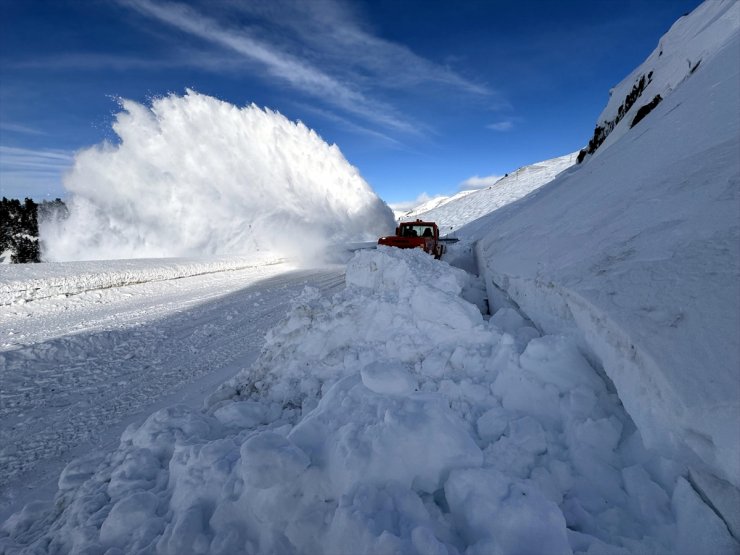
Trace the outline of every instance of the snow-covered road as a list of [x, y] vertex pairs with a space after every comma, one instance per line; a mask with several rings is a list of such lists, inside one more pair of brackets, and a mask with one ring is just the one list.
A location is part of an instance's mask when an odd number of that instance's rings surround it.
[[266, 331], [286, 313], [291, 301], [308, 284], [328, 292], [344, 284], [342, 267], [314, 270], [294, 270], [286, 263], [89, 291], [67, 297], [59, 296], [0, 307], [0, 422], [0, 521], [25, 501], [53, 495], [59, 472], [70, 459], [93, 448], [115, 445], [125, 425], [140, 420], [159, 407], [176, 402], [199, 406], [205, 394], [249, 364], [257, 357]]

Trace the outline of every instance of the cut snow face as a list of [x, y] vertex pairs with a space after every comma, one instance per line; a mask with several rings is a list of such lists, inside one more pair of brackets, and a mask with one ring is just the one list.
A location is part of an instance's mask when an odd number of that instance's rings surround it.
[[394, 228], [392, 211], [380, 200], [335, 145], [327, 145], [315, 132], [276, 113], [253, 105], [241, 108], [189, 90], [184, 96], [172, 95], [154, 100], [150, 108], [125, 99], [112, 127], [120, 139], [120, 144], [105, 143], [78, 153], [72, 171], [65, 177], [65, 186], [71, 194], [69, 219], [40, 226], [45, 260], [82, 260], [120, 258], [194, 256], [209, 254], [245, 254], [267, 250], [283, 256], [314, 258], [327, 243], [372, 240]]
[[265, 348], [256, 363], [212, 395], [201, 412], [180, 406], [162, 410], [125, 432], [116, 452], [71, 463], [60, 477], [60, 490], [53, 506], [32, 505], [10, 518], [0, 530], [0, 550], [103, 551], [178, 553], [478, 554], [557, 553], [673, 553], [679, 533], [696, 548], [727, 554], [737, 548], [720, 521], [678, 474], [684, 469], [645, 451], [636, 429], [615, 395], [566, 338], [540, 335], [517, 312], [504, 308], [488, 320], [460, 295], [474, 278], [419, 251], [384, 248], [358, 252], [347, 267], [346, 288], [329, 299], [308, 287], [289, 313], [268, 335]]
[[[632, 129], [628, 124], [641, 105], [638, 101], [593, 156], [520, 202], [481, 219], [459, 233], [461, 237], [478, 241], [478, 252], [492, 297], [499, 287], [543, 330], [571, 335], [604, 368], [648, 445], [700, 471], [709, 473], [740, 488], [740, 346], [737, 339], [740, 332], [740, 158], [740, 2], [709, 1], [678, 21], [661, 40], [658, 50], [612, 93], [612, 98], [630, 93], [635, 75], [652, 75], [644, 93], [646, 104], [657, 93], [664, 99]], [[618, 112], [619, 102], [610, 101], [603, 118]], [[738, 522], [737, 507], [724, 515]]]

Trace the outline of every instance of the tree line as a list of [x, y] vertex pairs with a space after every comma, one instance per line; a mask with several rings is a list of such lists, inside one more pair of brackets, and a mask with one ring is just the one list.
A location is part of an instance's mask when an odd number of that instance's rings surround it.
[[9, 199], [3, 196], [0, 206], [0, 262], [13, 263], [29, 263], [41, 261], [41, 255], [39, 237], [39, 221], [54, 218], [67, 218], [68, 210], [64, 202], [58, 198], [52, 201], [45, 200], [37, 204], [33, 199], [27, 198], [22, 202], [17, 199]]

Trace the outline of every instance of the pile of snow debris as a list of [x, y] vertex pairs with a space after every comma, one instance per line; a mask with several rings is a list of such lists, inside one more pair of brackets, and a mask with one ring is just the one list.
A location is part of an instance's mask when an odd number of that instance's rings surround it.
[[0, 551], [211, 553], [442, 554], [587, 553], [731, 553], [738, 547], [718, 517], [700, 500], [675, 463], [645, 451], [640, 435], [611, 388], [566, 338], [541, 335], [513, 309], [501, 309], [487, 321], [472, 302], [478, 285], [473, 277], [419, 252], [380, 247], [377, 251], [359, 251], [348, 265], [345, 290], [328, 299], [307, 288], [285, 320], [269, 333], [265, 349], [254, 365], [213, 394], [201, 412], [177, 406], [156, 412], [139, 427], [129, 427], [115, 453], [73, 461], [60, 477], [60, 490], [53, 505], [30, 505], [6, 522], [0, 533]]

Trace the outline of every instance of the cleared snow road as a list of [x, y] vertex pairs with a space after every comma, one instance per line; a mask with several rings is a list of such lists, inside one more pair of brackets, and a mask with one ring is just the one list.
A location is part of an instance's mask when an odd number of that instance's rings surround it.
[[163, 405], [175, 403], [199, 404], [206, 392], [248, 365], [258, 355], [266, 331], [286, 313], [291, 301], [307, 284], [328, 292], [343, 285], [343, 267], [297, 271], [284, 264], [210, 274], [162, 282], [133, 285], [0, 307], [0, 514], [0, 521], [18, 506], [36, 498], [52, 496], [59, 471], [70, 459], [95, 447], [108, 447], [117, 441], [123, 428]]

